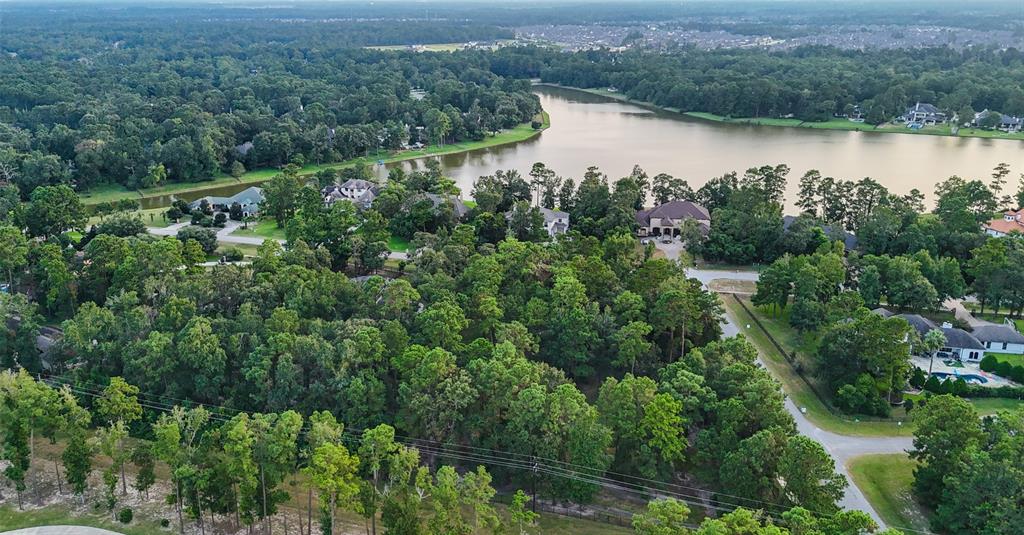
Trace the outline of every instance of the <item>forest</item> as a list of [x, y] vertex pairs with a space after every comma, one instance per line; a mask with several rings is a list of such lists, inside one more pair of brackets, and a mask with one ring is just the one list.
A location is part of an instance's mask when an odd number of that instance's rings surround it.
[[965, 49], [934, 48], [917, 50], [841, 50], [829, 47], [805, 46], [786, 52], [738, 49], [702, 50], [686, 46], [666, 53], [639, 51], [618, 52], [598, 50], [564, 53], [548, 49], [519, 47], [501, 49], [491, 63], [491, 70], [502, 76], [536, 78], [548, 82], [583, 88], [615, 88], [628, 97], [685, 112], [706, 112], [729, 117], [778, 117], [789, 116], [808, 121], [822, 121], [851, 111], [855, 105], [864, 111], [868, 123], [877, 124], [901, 115], [916, 102], [932, 103], [952, 116], [973, 117], [975, 111], [995, 110], [1012, 115], [1024, 115], [1024, 54], [1018, 50]]
[[481, 139], [488, 133], [529, 122], [540, 109], [527, 81], [501, 78], [488, 71], [487, 64], [472, 56], [384, 52], [352, 47], [364, 43], [399, 43], [426, 38], [452, 40], [496, 38], [505, 35], [491, 28], [426, 22], [420, 38], [414, 24], [397, 29], [393, 24], [356, 22], [317, 26], [278, 24], [271, 20], [227, 20], [199, 26], [168, 24], [162, 19], [129, 19], [123, 22], [71, 21], [55, 30], [50, 21], [29, 18], [23, 26], [7, 19], [4, 47], [7, 53], [0, 66], [0, 179], [18, 185], [25, 199], [38, 185], [71, 184], [80, 192], [105, 183], [140, 188], [176, 181], [201, 181], [263, 167], [339, 161], [420, 142], [438, 144]]

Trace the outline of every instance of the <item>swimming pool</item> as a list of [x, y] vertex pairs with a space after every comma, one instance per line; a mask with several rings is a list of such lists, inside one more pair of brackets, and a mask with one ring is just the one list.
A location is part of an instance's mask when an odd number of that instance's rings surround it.
[[988, 382], [988, 379], [979, 375], [973, 374], [958, 374], [943, 372], [933, 372], [932, 375], [942, 380], [949, 378], [955, 379], [957, 378], [961, 378], [968, 383], [980, 384], [984, 384]]

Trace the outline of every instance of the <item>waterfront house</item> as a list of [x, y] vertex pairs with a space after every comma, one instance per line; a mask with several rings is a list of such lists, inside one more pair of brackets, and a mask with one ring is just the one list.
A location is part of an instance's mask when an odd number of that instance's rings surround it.
[[906, 111], [899, 119], [910, 127], [915, 124], [919, 128], [922, 126], [939, 124], [946, 121], [946, 115], [935, 106], [929, 103], [923, 103], [919, 102], [906, 110]]
[[[544, 227], [549, 236], [553, 237], [559, 234], [563, 234], [569, 230], [569, 215], [567, 212], [549, 209], [544, 207], [537, 207], [544, 219]], [[506, 220], [510, 220], [512, 216], [512, 210], [505, 213]]]
[[927, 318], [917, 314], [895, 314], [884, 308], [876, 308], [872, 312], [884, 317], [898, 317], [904, 319], [918, 334], [922, 340], [931, 330], [939, 330], [946, 336], [946, 346], [942, 347], [939, 351], [950, 354], [953, 358], [970, 362], [979, 362], [984, 355], [985, 347], [975, 336], [965, 330], [953, 327], [951, 323], [945, 322], [940, 327]]
[[259, 206], [264, 199], [261, 188], [253, 186], [228, 197], [216, 196], [206, 196], [189, 203], [190, 210], [199, 208], [204, 200], [207, 202], [211, 209], [215, 211], [226, 212], [230, 211], [232, 205], [237, 204], [239, 205], [243, 217], [253, 216], [254, 218], [259, 212]]
[[369, 208], [380, 191], [380, 186], [370, 181], [359, 179], [351, 179], [342, 184], [337, 184], [325, 187], [321, 191], [325, 204], [329, 205], [340, 200], [349, 200], [359, 207], [365, 209]]
[[999, 118], [999, 122], [992, 127], [995, 129], [1009, 133], [1013, 133], [1021, 131], [1024, 127], [1024, 119], [1018, 117], [1006, 115], [999, 112], [986, 109], [975, 114], [974, 118], [970, 125], [976, 127], [980, 127], [991, 114], [998, 114]]
[[1007, 325], [993, 324], [988, 325], [981, 325], [974, 327], [971, 334], [984, 345], [985, 349], [991, 352], [1001, 353], [1024, 354], [1024, 336], [1013, 328]]
[[683, 222], [687, 220], [695, 220], [700, 226], [702, 232], [707, 233], [710, 227], [710, 215], [706, 208], [690, 201], [672, 201], [647, 210], [641, 210], [636, 213], [636, 220], [638, 224], [638, 235], [643, 236], [679, 236]]
[[1002, 218], [991, 220], [983, 225], [986, 234], [993, 237], [1003, 237], [1015, 232], [1017, 233], [1024, 234], [1024, 209], [1014, 211], [1005, 211]]

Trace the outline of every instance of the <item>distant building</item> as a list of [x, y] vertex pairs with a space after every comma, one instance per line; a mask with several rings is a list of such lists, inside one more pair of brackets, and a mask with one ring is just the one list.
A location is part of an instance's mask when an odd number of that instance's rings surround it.
[[995, 129], [1011, 133], [1020, 132], [1024, 127], [1024, 119], [1018, 117], [1006, 115], [998, 112], [985, 109], [981, 112], [976, 113], [970, 125], [977, 127], [986, 122], [989, 116], [993, 114], [998, 114], [1000, 119], [998, 124], [995, 125]]
[[[569, 230], [569, 214], [563, 211], [553, 210], [543, 207], [537, 207], [544, 219], [544, 227], [549, 236], [553, 237], [559, 234], [563, 234]], [[512, 210], [505, 213], [506, 220], [510, 220], [512, 216]]]
[[261, 188], [253, 186], [248, 188], [229, 197], [211, 196], [203, 197], [189, 203], [190, 209], [198, 209], [205, 199], [213, 211], [228, 212], [233, 204], [239, 204], [243, 217], [258, 215], [260, 203], [264, 200]]
[[698, 204], [688, 201], [672, 201], [647, 210], [641, 210], [636, 213], [636, 220], [639, 226], [638, 231], [639, 236], [679, 236], [681, 227], [685, 220], [695, 220], [700, 226], [702, 232], [707, 233], [710, 227], [710, 216], [706, 208]]
[[1024, 209], [1014, 211], [1005, 211], [1001, 219], [994, 219], [982, 225], [987, 235], [994, 237], [1003, 237], [1015, 232], [1017, 233], [1024, 234]]
[[367, 210], [380, 192], [380, 186], [370, 181], [359, 179], [351, 179], [340, 185], [337, 184], [325, 187], [321, 191], [325, 204], [329, 205], [340, 200], [348, 200], [357, 206]]
[[243, 143], [235, 146], [234, 149], [239, 155], [244, 157], [248, 155], [248, 154], [254, 147], [253, 141], [247, 141]]
[[[463, 220], [470, 211], [469, 207], [458, 197], [454, 195], [443, 195], [431, 193], [423, 193], [422, 198], [428, 199], [432, 202], [435, 209], [446, 203], [451, 206], [453, 213], [458, 220]], [[410, 200], [414, 202], [421, 197], [415, 196]]]
[[[841, 227], [834, 227], [830, 225], [822, 224], [817, 225], [831, 241], [842, 241], [846, 251], [851, 251], [857, 247], [858, 241], [856, 236]], [[793, 222], [797, 220], [797, 216], [787, 215], [783, 217], [783, 227], [784, 231], [788, 231]]]
[[925, 125], [934, 125], [946, 121], [946, 115], [935, 106], [931, 104], [918, 102], [913, 106], [907, 109], [905, 113], [900, 118], [909, 128], [916, 124], [918, 128]]
[[958, 360], [965, 360], [971, 362], [979, 362], [984, 355], [985, 347], [975, 336], [965, 330], [953, 327], [949, 322], [943, 323], [940, 327], [927, 318], [917, 314], [895, 314], [884, 308], [876, 308], [872, 312], [883, 317], [897, 317], [902, 318], [915, 330], [922, 339], [932, 330], [939, 330], [946, 336], [946, 345], [939, 350], [948, 353]]

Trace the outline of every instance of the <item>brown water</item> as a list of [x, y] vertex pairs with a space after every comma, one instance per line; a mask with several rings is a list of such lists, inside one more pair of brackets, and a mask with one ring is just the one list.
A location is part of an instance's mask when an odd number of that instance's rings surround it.
[[[536, 161], [543, 162], [561, 175], [578, 181], [588, 166], [596, 165], [612, 179], [627, 175], [637, 163], [651, 176], [663, 172], [686, 179], [695, 190], [711, 177], [760, 165], [784, 163], [792, 167], [786, 199], [791, 203], [796, 197], [799, 176], [813, 168], [825, 175], [846, 179], [873, 178], [900, 195], [915, 187], [933, 199], [934, 185], [952, 175], [988, 180], [991, 169], [1002, 161], [1010, 164], [1015, 176], [1024, 170], [1024, 141], [770, 127], [716, 123], [650, 109], [575, 90], [542, 86], [534, 88], [551, 119], [551, 127], [535, 138], [524, 142], [439, 157], [447, 174], [454, 179], [468, 199], [475, 179], [499, 169], [516, 169], [525, 175]], [[227, 186], [214, 189], [217, 195], [231, 194], [248, 186]], [[423, 166], [423, 160], [394, 163], [411, 170]], [[212, 193], [205, 192], [191, 195], [191, 199]], [[378, 169], [378, 174], [386, 176], [386, 169]]]

